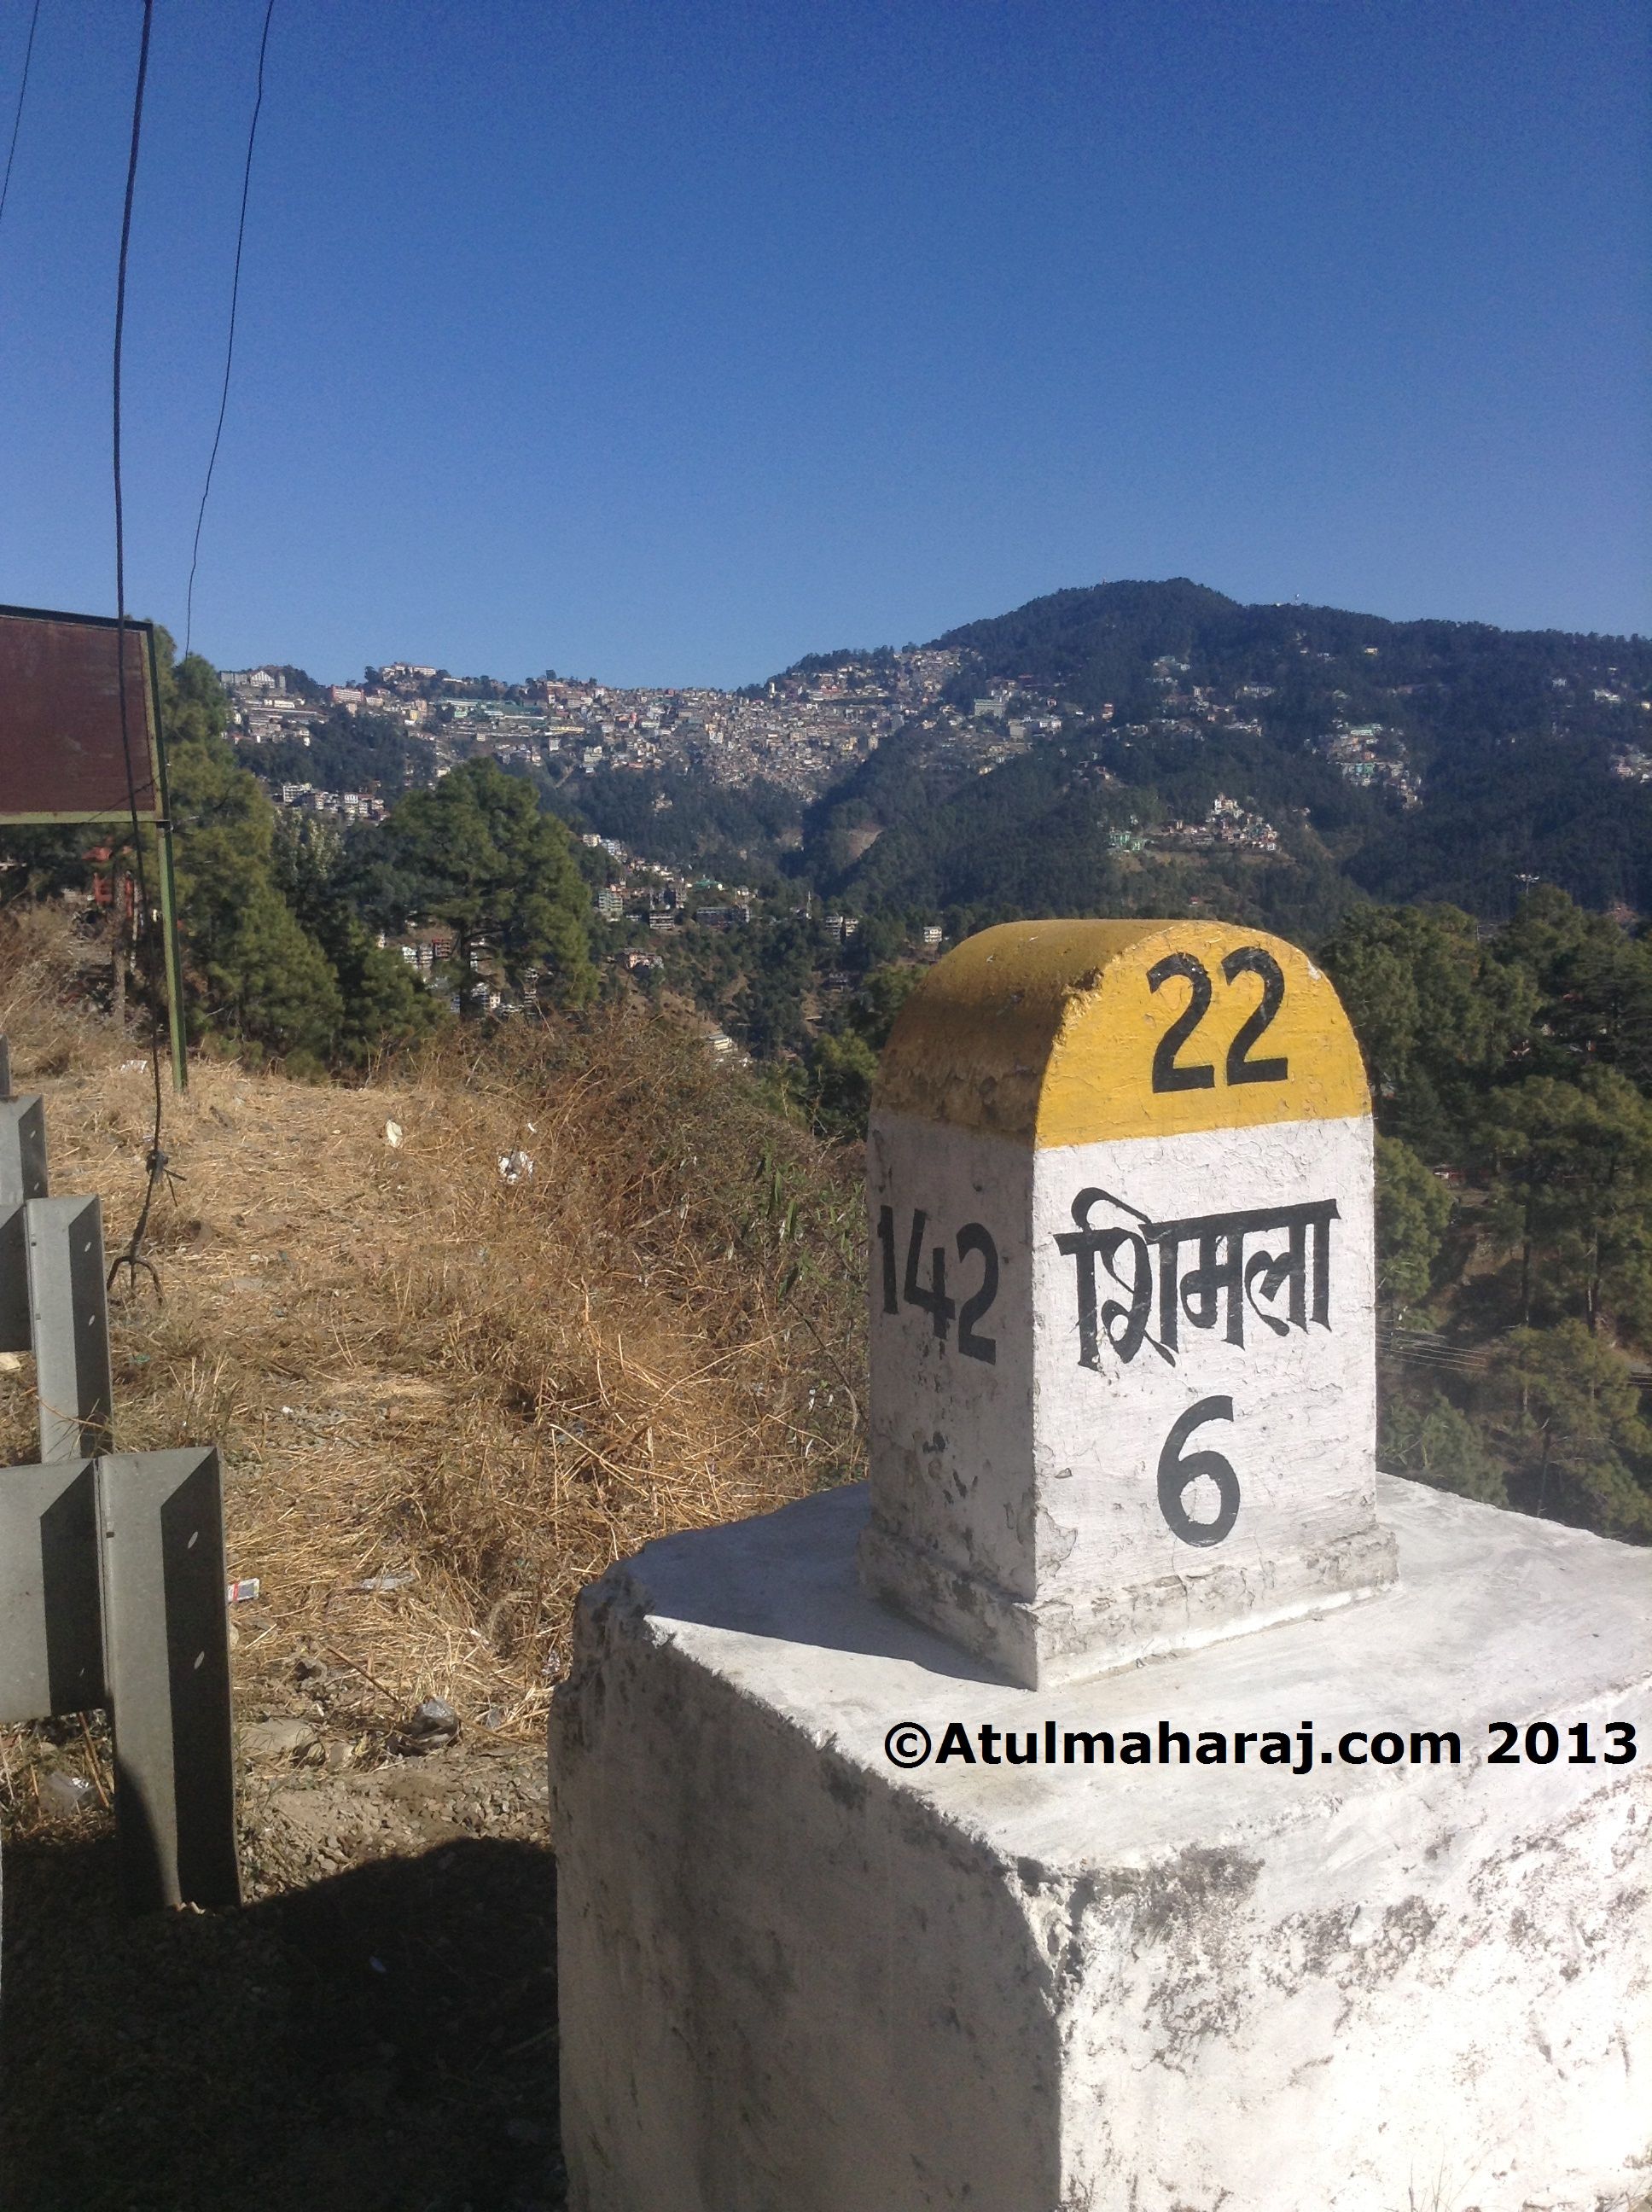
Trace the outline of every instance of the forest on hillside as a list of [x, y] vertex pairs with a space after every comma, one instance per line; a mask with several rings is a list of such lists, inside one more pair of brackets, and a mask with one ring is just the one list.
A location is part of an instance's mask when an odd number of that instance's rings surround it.
[[[1652, 908], [1652, 642], [1433, 621], [1400, 623], [1333, 609], [1242, 605], [1180, 580], [1056, 592], [1006, 616], [967, 625], [932, 641], [964, 657], [947, 697], [960, 715], [985, 691], [1061, 709], [1061, 732], [983, 775], [979, 747], [943, 726], [911, 723], [817, 800], [806, 820], [802, 866], [820, 888], [858, 904], [1156, 913], [1199, 897], [1288, 933], [1312, 936], [1357, 897], [1450, 902], [1491, 921], [1509, 916], [1529, 878], [1556, 883], [1585, 905]], [[1139, 860], [1125, 841], [1170, 818], [1198, 823], [1223, 793], [1265, 817], [1279, 834], [1276, 860]], [[1394, 779], [1335, 758], [1339, 732], [1359, 732]]]

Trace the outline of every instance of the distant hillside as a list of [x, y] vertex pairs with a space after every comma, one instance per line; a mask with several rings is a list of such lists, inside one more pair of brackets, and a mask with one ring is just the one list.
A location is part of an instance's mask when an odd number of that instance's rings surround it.
[[962, 655], [936, 709], [907, 723], [818, 799], [806, 817], [803, 866], [823, 890], [866, 906], [1054, 910], [1174, 908], [1192, 898], [1287, 929], [1322, 930], [1350, 896], [1448, 900], [1492, 918], [1509, 913], [1524, 875], [1556, 882], [1588, 905], [1652, 908], [1652, 641], [1430, 621], [1400, 623], [1329, 608], [1242, 605], [1183, 579], [1064, 591], [944, 634], [929, 647]]

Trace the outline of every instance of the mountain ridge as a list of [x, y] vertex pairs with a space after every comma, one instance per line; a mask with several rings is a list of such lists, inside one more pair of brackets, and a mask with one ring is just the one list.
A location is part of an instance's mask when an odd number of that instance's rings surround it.
[[[1351, 896], [1450, 900], [1493, 920], [1511, 911], [1523, 879], [1547, 878], [1592, 906], [1652, 906], [1652, 641], [1423, 618], [1408, 622], [1293, 603], [1249, 606], [1186, 578], [1068, 588], [943, 633], [924, 649], [961, 656], [938, 714], [910, 721], [821, 794], [805, 816], [802, 866], [823, 891], [865, 904], [1130, 909], [1139, 875], [1185, 863], [1209, 830], [1208, 859], [1154, 890], [1235, 906], [1249, 919], [1315, 933]], [[1248, 852], [1215, 837], [1218, 801], [1265, 823], [1278, 842]], [[978, 724], [1019, 736], [993, 750]]]

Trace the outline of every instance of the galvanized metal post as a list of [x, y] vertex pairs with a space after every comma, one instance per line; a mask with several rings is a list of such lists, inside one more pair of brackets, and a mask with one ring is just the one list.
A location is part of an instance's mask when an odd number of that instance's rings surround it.
[[94, 1198], [31, 1199], [25, 1206], [31, 1331], [35, 1354], [42, 1462], [93, 1457], [112, 1442], [112, 1392], [100, 1200]]
[[97, 1708], [106, 1704], [99, 1558], [98, 1512], [93, 1464], [84, 1460], [0, 1469], [0, 1723], [10, 1724]]
[[43, 1098], [38, 1094], [0, 1099], [0, 1205], [16, 1205], [30, 1199], [45, 1198], [48, 1187]]
[[[105, 1707], [115, 1733], [117, 1843], [125, 1899], [130, 1909], [239, 1904], [221, 1474], [213, 1447], [131, 1455], [110, 1453], [112, 1394], [100, 1207], [97, 1198], [48, 1198], [43, 1104], [40, 1097], [10, 1098], [9, 1055], [0, 1037], [0, 1349], [34, 1352], [42, 1465], [0, 1469], [0, 1723]], [[180, 1074], [181, 1030], [174, 1025], [174, 1070]]]
[[43, 1099], [37, 1094], [15, 1098], [11, 1091], [9, 1045], [0, 1036], [0, 1351], [26, 1352], [32, 1349], [24, 1202], [46, 1196], [48, 1184]]
[[221, 1481], [216, 1450], [208, 1448], [102, 1456], [95, 1467], [101, 1543], [104, 1664], [115, 1735], [117, 1834], [123, 1891], [129, 1908], [138, 1911], [184, 1904], [217, 1907], [239, 1904]]
[[0, 1351], [13, 1353], [28, 1353], [33, 1346], [28, 1280], [25, 1208], [20, 1204], [0, 1208]]

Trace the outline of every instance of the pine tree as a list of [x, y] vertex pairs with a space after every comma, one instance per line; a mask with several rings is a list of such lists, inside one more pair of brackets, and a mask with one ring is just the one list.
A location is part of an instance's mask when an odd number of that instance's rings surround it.
[[343, 999], [331, 966], [281, 894], [271, 872], [276, 811], [254, 776], [240, 767], [222, 734], [228, 708], [211, 668], [196, 655], [174, 670], [170, 639], [157, 632], [157, 652], [176, 842], [179, 921], [192, 992], [191, 1026], [257, 1044], [306, 1069], [326, 1063], [343, 1020]]
[[327, 957], [337, 979], [343, 1013], [332, 1052], [336, 1062], [348, 1067], [361, 1066], [376, 1053], [414, 1042], [441, 1018], [440, 1008], [398, 954], [380, 945], [351, 898], [349, 857], [339, 827], [325, 817], [287, 816], [277, 822], [273, 855], [276, 879], [288, 902]]
[[405, 795], [386, 822], [382, 842], [392, 883], [399, 879], [407, 914], [418, 920], [444, 925], [454, 933], [454, 954], [450, 968], [462, 1015], [473, 1015], [481, 992], [477, 979], [485, 956], [510, 985], [522, 990], [530, 969], [540, 970], [542, 994], [563, 1005], [583, 1005], [597, 988], [586, 925], [589, 899], [564, 824], [542, 809], [532, 787], [483, 758], [453, 769], [434, 789]]

